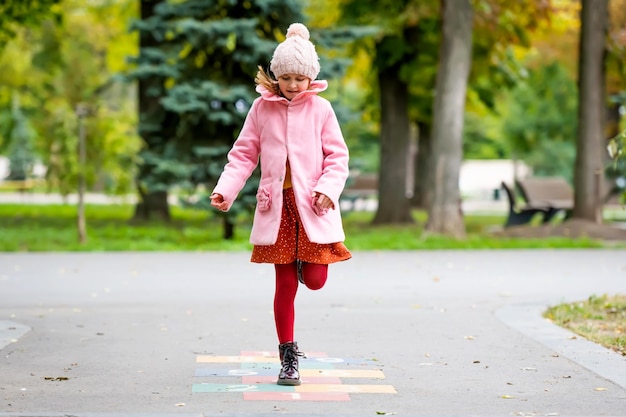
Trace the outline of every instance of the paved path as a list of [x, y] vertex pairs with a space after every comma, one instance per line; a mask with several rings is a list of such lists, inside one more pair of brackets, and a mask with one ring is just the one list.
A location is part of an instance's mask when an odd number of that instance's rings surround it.
[[[303, 351], [309, 352], [308, 367], [347, 372], [339, 381], [324, 380], [325, 393], [279, 393], [197, 392], [225, 386], [249, 387], [242, 377], [211, 375], [215, 370], [246, 369], [246, 363], [201, 363], [227, 357], [265, 355], [277, 348], [272, 317], [273, 267], [248, 263], [248, 253], [0, 254], [0, 416], [154, 417], [161, 416], [373, 416], [387, 413], [402, 416], [626, 416], [626, 359], [543, 321], [540, 314], [545, 306], [604, 293], [626, 293], [626, 250], [530, 250], [512, 251], [357, 252], [351, 261], [331, 266], [329, 284], [319, 292], [300, 290], [297, 302], [297, 339]], [[359, 371], [378, 372], [384, 379], [357, 375]], [[263, 400], [271, 395], [288, 395], [290, 400]], [[366, 390], [383, 391], [389, 387], [396, 393], [373, 393]], [[325, 355], [343, 362], [317, 359]], [[316, 384], [305, 381], [302, 387], [315, 388]], [[258, 371], [272, 364], [261, 364]]]

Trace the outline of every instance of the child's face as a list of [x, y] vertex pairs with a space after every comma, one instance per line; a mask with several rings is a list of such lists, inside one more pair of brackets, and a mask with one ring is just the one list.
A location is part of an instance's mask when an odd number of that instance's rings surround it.
[[283, 96], [289, 100], [291, 100], [299, 93], [308, 89], [311, 81], [308, 77], [297, 74], [289, 73], [281, 75], [278, 79], [279, 88]]

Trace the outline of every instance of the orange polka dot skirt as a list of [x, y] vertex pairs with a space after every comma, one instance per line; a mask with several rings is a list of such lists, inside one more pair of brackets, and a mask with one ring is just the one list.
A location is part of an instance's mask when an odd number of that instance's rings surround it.
[[254, 245], [250, 262], [261, 263], [284, 264], [294, 263], [297, 259], [307, 263], [328, 264], [347, 260], [353, 256], [342, 242], [326, 244], [321, 244], [310, 242], [302, 225], [298, 212], [292, 187], [283, 190], [284, 200], [278, 238], [275, 244], [269, 245]]

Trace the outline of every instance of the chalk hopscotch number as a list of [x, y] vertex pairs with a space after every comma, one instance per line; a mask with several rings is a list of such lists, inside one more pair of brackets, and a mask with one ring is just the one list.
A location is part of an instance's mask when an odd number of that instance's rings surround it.
[[341, 363], [345, 361], [341, 358], [321, 357], [323, 358], [316, 358], [316, 361], [324, 363]]
[[226, 393], [227, 392], [253, 392], [257, 391], [258, 387], [257, 385], [230, 385], [225, 388]]
[[231, 376], [254, 376], [258, 375], [258, 372], [250, 370], [244, 369], [233, 369], [228, 371], [228, 375]]

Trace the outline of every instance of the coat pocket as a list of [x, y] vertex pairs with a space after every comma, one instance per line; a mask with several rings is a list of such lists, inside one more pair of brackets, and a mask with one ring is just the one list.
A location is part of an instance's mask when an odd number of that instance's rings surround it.
[[272, 198], [271, 189], [265, 186], [260, 186], [258, 190], [256, 195], [257, 203], [257, 207], [259, 211], [268, 211], [271, 206], [271, 202]]

